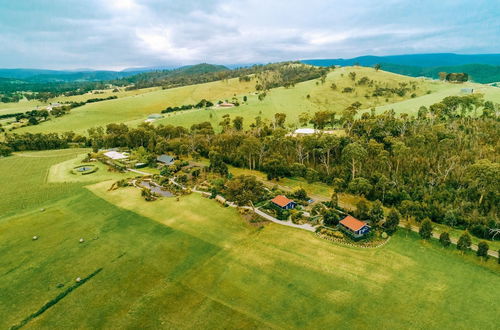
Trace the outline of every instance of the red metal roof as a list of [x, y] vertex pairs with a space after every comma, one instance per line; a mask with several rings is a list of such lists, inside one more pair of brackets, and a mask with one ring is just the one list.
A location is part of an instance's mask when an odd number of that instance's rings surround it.
[[353, 231], [357, 231], [364, 227], [367, 224], [349, 215], [339, 222], [339, 223]]
[[291, 202], [293, 202], [293, 200], [287, 198], [287, 197], [283, 195], [279, 195], [277, 196], [270, 201], [281, 207], [285, 207], [287, 205]]

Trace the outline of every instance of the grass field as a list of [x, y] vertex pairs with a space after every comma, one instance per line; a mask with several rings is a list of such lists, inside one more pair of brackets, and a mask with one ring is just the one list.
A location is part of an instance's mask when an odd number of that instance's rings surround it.
[[[254, 89], [255, 81], [241, 82], [237, 79], [227, 80], [163, 90], [157, 88], [115, 93], [108, 91], [104, 94], [91, 94], [58, 99], [58, 101], [76, 101], [91, 97], [104, 97], [117, 94], [118, 99], [92, 103], [72, 110], [70, 114], [35, 126], [29, 126], [15, 130], [15, 132], [64, 132], [70, 128], [76, 132], [83, 133], [90, 127], [103, 126], [110, 123], [121, 122], [135, 126], [144, 122], [148, 115], [159, 112], [169, 106], [178, 106], [186, 104], [195, 104], [204, 98], [213, 101], [231, 99], [235, 94], [241, 102], [243, 96], [248, 96], [248, 102], [238, 107], [227, 109], [195, 110], [182, 111], [168, 114], [163, 119], [157, 120], [154, 124], [170, 124], [188, 127], [195, 123], [210, 121], [216, 130], [224, 114], [244, 117], [244, 123], [247, 127], [260, 115], [264, 120], [271, 121], [275, 113], [280, 112], [287, 114], [287, 123], [293, 127], [298, 126], [298, 115], [304, 112], [312, 114], [319, 110], [329, 110], [340, 111], [358, 100], [364, 109], [377, 108], [379, 112], [393, 108], [398, 112], [415, 113], [421, 105], [430, 105], [449, 95], [459, 95], [464, 85], [451, 84], [424, 79], [411, 78], [382, 71], [375, 72], [373, 68], [357, 67], [344, 67], [331, 72], [323, 85], [317, 80], [306, 81], [291, 88], [276, 88], [268, 92], [265, 100], [259, 101]], [[382, 84], [395, 87], [398, 82], [417, 81], [416, 97], [411, 99], [409, 94], [404, 97], [392, 97], [387, 100], [383, 97], [374, 97], [366, 98], [367, 87], [357, 86], [354, 93], [342, 93], [343, 87], [353, 87], [353, 82], [347, 77], [350, 71], [357, 73], [357, 80], [365, 76]], [[488, 99], [500, 102], [500, 88], [469, 83], [467, 84], [484, 93]], [[0, 105], [0, 113], [11, 106], [8, 104]], [[331, 89], [332, 82], [338, 86], [336, 90]]]
[[[55, 183], [47, 181], [48, 173], [76, 161], [86, 151], [81, 149], [21, 154], [0, 160], [1, 188], [9, 202], [0, 205], [0, 329], [18, 324], [53, 299], [56, 304], [28, 323], [29, 328], [360, 328], [431, 328], [496, 329], [498, 308], [497, 295], [500, 288], [500, 267], [492, 259], [485, 263], [471, 255], [462, 256], [452, 249], [444, 249], [435, 244], [421, 241], [411, 234], [399, 233], [384, 247], [377, 249], [361, 249], [339, 246], [317, 238], [313, 233], [272, 224], [260, 228], [247, 224], [235, 210], [194, 194], [177, 199], [167, 198], [149, 203], [141, 199], [139, 190], [131, 188], [107, 191], [112, 181], [92, 182]], [[72, 291], [63, 293], [74, 284], [77, 277], [84, 278], [97, 271], [96, 275]], [[7, 179], [13, 172], [25, 172], [15, 177], [15, 187]], [[37, 242], [30, 239], [33, 235], [39, 235]]]

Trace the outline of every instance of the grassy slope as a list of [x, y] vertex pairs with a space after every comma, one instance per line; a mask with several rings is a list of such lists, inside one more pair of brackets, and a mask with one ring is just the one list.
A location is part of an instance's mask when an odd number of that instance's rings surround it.
[[[206, 111], [194, 111], [187, 113], [177, 113], [157, 122], [161, 123], [186, 126], [203, 121], [210, 121], [216, 128], [224, 115], [229, 113], [232, 117], [243, 116], [246, 126], [254, 121], [255, 117], [260, 116], [264, 119], [272, 120], [275, 113], [281, 112], [287, 114], [287, 123], [298, 126], [298, 116], [305, 111], [311, 115], [316, 111], [325, 110], [341, 111], [354, 102], [358, 101], [366, 108], [387, 103], [384, 97], [365, 99], [366, 87], [357, 86], [355, 93], [342, 93], [343, 87], [352, 87], [353, 83], [348, 77], [348, 72], [355, 71], [358, 79], [364, 76], [394, 86], [399, 82], [418, 81], [419, 87], [416, 93], [423, 96], [427, 90], [436, 90], [435, 83], [393, 74], [381, 71], [377, 72], [370, 68], [356, 67], [344, 67], [329, 74], [324, 84], [319, 83], [318, 79], [300, 83], [292, 88], [279, 88], [271, 90], [263, 101], [259, 101], [256, 95], [249, 95], [248, 103], [237, 108], [227, 109], [218, 109]], [[405, 98], [393, 97], [388, 102], [398, 102]], [[330, 86], [334, 82], [337, 86], [337, 90], [332, 90]], [[310, 95], [309, 100], [306, 95]]]
[[[84, 277], [99, 268], [104, 270], [29, 324], [37, 328], [83, 327], [173, 328], [239, 328], [243, 327], [322, 328], [449, 328], [453, 327], [493, 329], [496, 321], [496, 294], [500, 288], [498, 266], [491, 261], [482, 264], [473, 256], [461, 256], [452, 251], [400, 234], [384, 247], [376, 250], [365, 250], [338, 246], [317, 238], [314, 234], [273, 224], [260, 229], [246, 225], [233, 209], [223, 208], [213, 201], [196, 195], [147, 203], [139, 196], [139, 191], [131, 188], [108, 192], [109, 181], [88, 187], [94, 194], [77, 183], [65, 183], [72, 194], [52, 196], [44, 201], [45, 212], [41, 212], [33, 206], [14, 216], [0, 218], [0, 292], [0, 327], [5, 328], [17, 323], [72, 284], [76, 277]], [[31, 153], [29, 157], [16, 156], [0, 160], [0, 167], [11, 169], [23, 162], [27, 168], [37, 167], [37, 173], [47, 173], [50, 166], [76, 157], [76, 151], [71, 155], [54, 152]], [[17, 177], [18, 187], [36, 187], [31, 197], [41, 198], [53, 183], [46, 183], [44, 174]], [[24, 205], [24, 199], [5, 179], [0, 181], [1, 189], [10, 196], [12, 205]], [[31, 241], [32, 235], [40, 235], [39, 241]], [[57, 283], [65, 284], [64, 288], [56, 288]], [[77, 243], [82, 236], [87, 242]]]
[[165, 90], [157, 89], [151, 92], [124, 97], [118, 99], [92, 103], [72, 110], [70, 114], [36, 126], [32, 126], [16, 130], [16, 132], [30, 131], [31, 132], [62, 132], [70, 129], [77, 132], [85, 132], [87, 128], [98, 126], [104, 126], [110, 123], [135, 121], [136, 124], [142, 123], [150, 113], [158, 113], [168, 106], [172, 106], [197, 103], [204, 98], [209, 99], [230, 98], [235, 94], [240, 94], [252, 89], [253, 83], [240, 83], [236, 78], [228, 81], [219, 81], [205, 84], [181, 87]]
[[125, 92], [124, 88], [120, 88], [120, 92], [113, 93], [112, 89], [102, 90], [103, 94], [89, 94], [87, 93], [82, 95], [68, 96], [61, 96], [51, 99], [46, 102], [42, 102], [38, 100], [33, 100], [29, 101], [24, 99], [19, 102], [15, 103], [0, 103], [0, 115], [5, 114], [12, 113], [23, 112], [35, 109], [38, 106], [42, 107], [55, 102], [63, 103], [64, 102], [80, 102], [85, 101], [89, 99], [96, 98], [105, 98], [111, 96], [124, 97], [137, 95], [151, 92], [160, 89], [158, 88], [149, 88], [136, 90], [126, 91]]
[[416, 98], [376, 107], [377, 113], [381, 113], [387, 110], [393, 109], [397, 113], [407, 113], [412, 115], [416, 115], [420, 107], [423, 106], [429, 107], [431, 105], [440, 101], [444, 98], [452, 95], [461, 96], [460, 89], [469, 87], [473, 88], [476, 92], [484, 94], [485, 99], [488, 100], [499, 103], [500, 101], [500, 88], [472, 83], [456, 84], [436, 81], [432, 83], [436, 86], [436, 92]]
[[[248, 96], [248, 103], [231, 109], [191, 110], [170, 114], [155, 123], [189, 126], [202, 121], [210, 121], [216, 128], [224, 114], [230, 114], [233, 118], [238, 115], [243, 116], [247, 125], [254, 121], [255, 117], [259, 116], [270, 121], [276, 112], [287, 113], [287, 123], [296, 125], [300, 113], [305, 112], [313, 113], [319, 110], [329, 109], [339, 111], [356, 101], [362, 102], [362, 108], [368, 109], [374, 106], [383, 106], [388, 103], [385, 108], [399, 107], [405, 111], [415, 112], [423, 104], [427, 105], [440, 100], [445, 96], [458, 94], [463, 85], [454, 85], [402, 76], [382, 71], [376, 72], [371, 68], [357, 67], [344, 67], [329, 74], [325, 84], [318, 83], [318, 80], [308, 81], [289, 89], [279, 88], [271, 90], [263, 101], [259, 101], [254, 92], [255, 81], [247, 82], [240, 82], [236, 79], [183, 87], [166, 90], [155, 90], [123, 97], [118, 99], [90, 104], [74, 109], [70, 114], [39, 125], [19, 129], [14, 132], [61, 132], [71, 129], [80, 133], [91, 127], [116, 122], [123, 122], [133, 125], [141, 124], [149, 114], [159, 112], [168, 106], [176, 106], [196, 103], [203, 98], [214, 101], [229, 99], [236, 95], [241, 101], [244, 95]], [[350, 71], [355, 71], [358, 79], [364, 76], [394, 86], [399, 82], [413, 80], [418, 82], [417, 97], [405, 102], [405, 98], [393, 97], [387, 101], [382, 97], [365, 99], [366, 87], [356, 87], [356, 92], [347, 94], [340, 91], [345, 87], [353, 86], [353, 82], [347, 77]], [[493, 87], [480, 87], [487, 92], [487, 97], [500, 101], [500, 90]], [[339, 86], [335, 92], [330, 87], [333, 81]], [[425, 94], [429, 90], [433, 91], [430, 95]]]

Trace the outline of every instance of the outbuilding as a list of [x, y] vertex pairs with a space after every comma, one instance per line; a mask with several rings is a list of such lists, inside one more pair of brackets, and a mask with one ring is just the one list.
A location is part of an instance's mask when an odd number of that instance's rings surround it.
[[105, 151], [104, 156], [105, 156], [111, 159], [116, 160], [121, 160], [126, 159], [129, 157], [123, 153], [118, 152], [113, 150], [110, 151], [106, 152]]
[[169, 166], [174, 164], [175, 158], [171, 156], [167, 155], [159, 155], [156, 160], [163, 165]]
[[292, 200], [283, 195], [279, 195], [277, 196], [271, 200], [272, 203], [279, 207], [283, 209], [291, 209], [295, 208], [297, 204]]

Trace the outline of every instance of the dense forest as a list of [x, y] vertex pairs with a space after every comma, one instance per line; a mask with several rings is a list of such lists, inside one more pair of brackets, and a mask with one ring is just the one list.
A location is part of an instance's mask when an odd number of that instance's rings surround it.
[[499, 122], [500, 106], [489, 101], [485, 102], [480, 94], [459, 97], [451, 96], [427, 108], [421, 106], [416, 117], [403, 114], [399, 117], [390, 111], [377, 115], [368, 113], [358, 116], [355, 107], [349, 107], [337, 118], [334, 113], [315, 116], [328, 118], [331, 125], [345, 128], [346, 136], [323, 134], [299, 137], [289, 134], [286, 128], [286, 115], [277, 113], [273, 122], [266, 122], [257, 117], [254, 122], [244, 125], [242, 117], [231, 118], [227, 114], [220, 123], [222, 132], [217, 134], [209, 122], [197, 124], [188, 129], [181, 127], [143, 124], [137, 128], [130, 128], [123, 124], [110, 124], [105, 128], [90, 128], [88, 136], [75, 135], [72, 131], [62, 135], [52, 134], [6, 134], [6, 140], [0, 147], [0, 152], [7, 154], [11, 151], [64, 148], [76, 143], [97, 149], [107, 147], [145, 148], [153, 160], [156, 154], [173, 153], [179, 156], [204, 157], [226, 164], [260, 170], [267, 173], [269, 179], [279, 179], [285, 177], [303, 177], [310, 182], [320, 181], [328, 184], [337, 192], [347, 192], [363, 196], [372, 201], [381, 201], [384, 205], [397, 208], [402, 215], [421, 221], [425, 219], [459, 228], [466, 228], [477, 237], [492, 238], [492, 229], [500, 227], [498, 206], [500, 201]]

